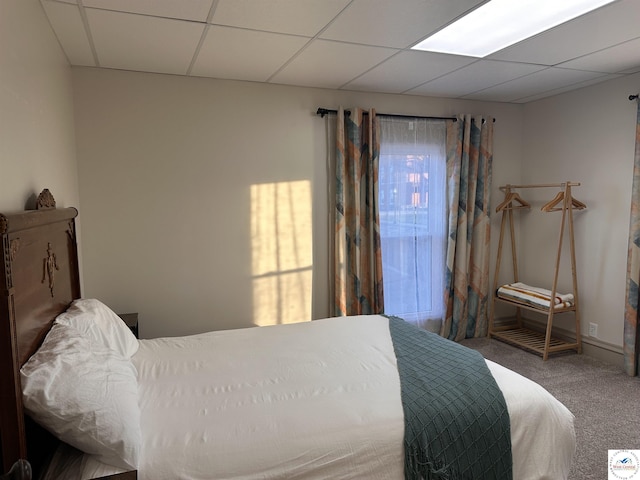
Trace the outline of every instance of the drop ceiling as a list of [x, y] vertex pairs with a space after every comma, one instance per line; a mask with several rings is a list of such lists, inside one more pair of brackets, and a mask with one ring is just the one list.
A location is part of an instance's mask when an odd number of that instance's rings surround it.
[[469, 57], [409, 50], [411, 46], [482, 4], [485, 0], [41, 0], [46, 15], [71, 65], [201, 77], [241, 80], [310, 87], [417, 95], [516, 103], [524, 103], [640, 71], [640, 0], [620, 0], [481, 59]]

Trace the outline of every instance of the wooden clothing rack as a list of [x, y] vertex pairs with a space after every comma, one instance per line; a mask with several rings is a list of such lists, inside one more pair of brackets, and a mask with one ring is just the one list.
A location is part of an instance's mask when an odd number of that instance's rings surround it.
[[[499, 188], [505, 192], [505, 198], [496, 208], [496, 212], [502, 212], [500, 232], [493, 288], [494, 293], [489, 322], [489, 336], [542, 355], [544, 361], [550, 353], [568, 350], [582, 351], [580, 328], [578, 285], [577, 280], [573, 217], [573, 210], [583, 210], [587, 205], [572, 197], [572, 188], [581, 184], [567, 181], [563, 183], [520, 185], [506, 185]], [[564, 305], [554, 309], [552, 300], [549, 308], [511, 298], [502, 298], [498, 296], [498, 278], [500, 270], [504, 239], [507, 222], [509, 225], [514, 283], [519, 282], [514, 225], [514, 211], [522, 209], [530, 209], [531, 205], [521, 197], [516, 190], [530, 188], [561, 188], [554, 198], [542, 206], [541, 210], [547, 212], [562, 211], [557, 253], [550, 292], [550, 300], [557, 297], [557, 286], [565, 229], [568, 226], [573, 286], [573, 301], [571, 305]], [[554, 315], [573, 311], [575, 318], [576, 341], [571, 342], [552, 337], [553, 319]], [[522, 317], [522, 309], [547, 315], [546, 329], [544, 333], [525, 328]], [[494, 317], [496, 301], [516, 306], [515, 322], [496, 326]]]

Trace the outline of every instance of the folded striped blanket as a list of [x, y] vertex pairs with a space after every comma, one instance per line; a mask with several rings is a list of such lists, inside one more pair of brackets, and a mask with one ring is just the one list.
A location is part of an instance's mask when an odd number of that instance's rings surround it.
[[[499, 288], [496, 293], [498, 297], [519, 302], [538, 307], [550, 308], [551, 304], [551, 291], [546, 289], [530, 286], [520, 282], [504, 285]], [[571, 307], [574, 302], [574, 298], [573, 294], [561, 294], [557, 292], [553, 299], [553, 308], [555, 309]]]

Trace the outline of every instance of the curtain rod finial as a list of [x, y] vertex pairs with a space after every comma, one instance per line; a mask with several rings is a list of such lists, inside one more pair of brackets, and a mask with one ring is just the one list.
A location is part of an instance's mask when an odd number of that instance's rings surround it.
[[639, 94], [634, 94], [636, 95], [631, 94], [633, 95], [629, 95], [628, 99], [631, 101], [632, 100], [637, 99], [639, 98]]

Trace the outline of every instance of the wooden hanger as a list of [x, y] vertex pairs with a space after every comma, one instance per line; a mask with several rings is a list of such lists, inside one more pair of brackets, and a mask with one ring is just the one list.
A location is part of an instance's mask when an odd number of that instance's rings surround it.
[[[565, 195], [564, 191], [560, 191], [554, 198], [543, 206], [540, 210], [547, 212], [563, 210], [563, 207], [557, 207], [558, 203], [564, 202]], [[586, 208], [586, 204], [576, 199], [572, 195], [571, 200], [572, 208], [580, 210]]]
[[[530, 204], [526, 201], [520, 197], [520, 196], [517, 192], [513, 192], [507, 191], [505, 195], [504, 201], [499, 204], [496, 208], [496, 212], [505, 210], [525, 208], [530, 208]], [[512, 202], [518, 202], [519, 204], [518, 206], [514, 206]]]
[[562, 210], [559, 208], [553, 208], [560, 203], [564, 201], [564, 191], [559, 191], [553, 199], [541, 207], [541, 210], [547, 212], [558, 210]]
[[585, 209], [587, 208], [586, 204], [576, 199], [572, 195], [572, 206], [576, 209]]

